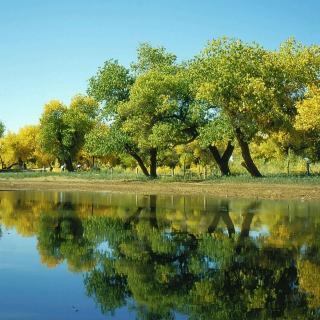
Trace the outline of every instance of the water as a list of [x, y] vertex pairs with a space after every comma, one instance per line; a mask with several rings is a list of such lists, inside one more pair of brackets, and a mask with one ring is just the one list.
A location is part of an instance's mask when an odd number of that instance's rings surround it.
[[313, 202], [238, 200], [219, 199], [201, 196], [159, 196], [72, 192], [68, 193], [60, 192], [0, 191], [0, 319], [151, 319], [320, 319], [320, 224], [319, 203]]

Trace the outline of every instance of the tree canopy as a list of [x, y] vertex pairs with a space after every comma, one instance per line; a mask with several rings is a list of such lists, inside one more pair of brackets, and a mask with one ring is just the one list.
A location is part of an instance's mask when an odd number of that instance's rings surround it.
[[63, 103], [57, 100], [53, 100], [46, 104], [40, 120], [40, 134], [41, 144], [44, 151], [57, 158], [61, 164], [65, 163], [68, 171], [73, 171], [73, 162], [77, 154], [80, 150], [84, 143], [85, 134], [88, 133], [93, 126], [98, 109], [98, 105], [95, 100], [89, 97], [78, 95], [73, 98], [69, 107], [65, 106]]
[[[50, 162], [55, 157], [61, 165], [65, 163], [68, 170], [72, 171], [76, 160], [86, 158], [86, 163], [94, 163], [94, 158], [105, 159], [111, 166], [116, 163], [124, 166], [138, 166], [146, 177], [156, 178], [160, 167], [165, 165], [173, 169], [180, 164], [185, 174], [186, 166], [201, 165], [220, 171], [221, 175], [232, 174], [231, 162], [235, 156], [239, 164], [237, 171], [247, 170], [253, 177], [261, 177], [260, 164], [288, 158], [290, 152], [301, 159], [307, 157], [314, 161], [320, 160], [319, 127], [320, 46], [316, 45], [304, 45], [291, 38], [284, 42], [275, 50], [267, 49], [256, 43], [248, 43], [237, 39], [222, 37], [210, 41], [199, 54], [187, 61], [180, 61], [175, 54], [160, 46], [156, 48], [145, 42], [137, 48], [137, 58], [128, 66], [121, 65], [116, 59], [108, 59], [88, 81], [87, 95], [76, 95], [68, 106], [58, 100], [52, 100], [45, 105], [40, 121], [37, 153], [37, 164]], [[0, 141], [2, 150], [13, 138], [13, 134], [9, 133]], [[11, 159], [7, 150], [6, 155], [2, 152], [3, 165], [10, 166]], [[5, 129], [0, 122], [0, 135]], [[24, 143], [20, 141], [16, 145], [16, 149]], [[23, 134], [19, 134], [16, 139], [22, 139]], [[21, 159], [31, 157], [24, 155]]]
[[[305, 47], [290, 39], [281, 45], [278, 51], [269, 51], [256, 44], [248, 44], [236, 39], [221, 38], [210, 42], [202, 52], [192, 63], [192, 67], [196, 85], [195, 90], [198, 98], [207, 102], [206, 107], [212, 109], [215, 116], [214, 121], [222, 120], [226, 122], [223, 127], [232, 128], [232, 132], [240, 147], [246, 169], [254, 176], [261, 176], [260, 172], [254, 163], [249, 150], [249, 144], [257, 135], [268, 134], [287, 127], [294, 119], [296, 112], [296, 103], [303, 98], [308, 84], [319, 82], [319, 46]], [[220, 135], [225, 130], [219, 130]], [[230, 134], [230, 129], [226, 131]]]
[[[136, 160], [146, 176], [156, 177], [157, 162], [158, 154], [161, 150], [173, 148], [176, 144], [183, 143], [192, 137], [196, 126], [195, 114], [191, 114], [193, 106], [193, 100], [189, 84], [189, 78], [185, 67], [176, 65], [174, 55], [169, 53], [162, 47], [154, 48], [144, 43], [138, 49], [138, 61], [132, 65], [132, 70], [126, 69], [114, 61], [107, 61], [103, 68], [99, 70], [96, 76], [90, 79], [88, 93], [104, 104], [103, 115], [110, 128], [105, 132], [106, 136], [104, 141], [108, 140], [112, 142], [101, 146], [101, 140], [95, 139], [94, 131], [88, 136], [91, 150], [94, 146], [92, 141], [97, 140], [97, 145], [95, 149], [105, 154], [112, 152], [127, 153]], [[146, 163], [150, 164], [150, 170], [148, 170]]]

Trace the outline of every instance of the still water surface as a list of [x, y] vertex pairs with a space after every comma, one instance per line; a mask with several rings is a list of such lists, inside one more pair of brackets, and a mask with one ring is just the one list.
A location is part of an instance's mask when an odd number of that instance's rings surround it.
[[320, 203], [313, 202], [228, 200], [201, 196], [160, 196], [73, 192], [67, 193], [62, 192], [0, 191], [0, 320], [69, 319], [238, 319], [320, 319]]

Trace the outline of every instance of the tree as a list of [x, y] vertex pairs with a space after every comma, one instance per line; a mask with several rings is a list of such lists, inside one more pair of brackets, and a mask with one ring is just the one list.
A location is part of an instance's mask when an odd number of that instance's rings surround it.
[[189, 89], [188, 79], [185, 78], [185, 70], [181, 70], [174, 68], [168, 68], [168, 70], [161, 69], [152, 70], [138, 77], [131, 90], [129, 100], [119, 106], [119, 115], [123, 119], [122, 126], [123, 131], [133, 140], [140, 150], [144, 150], [149, 154], [150, 170], [150, 177], [157, 177], [157, 167], [158, 155], [160, 151], [170, 149], [179, 144], [184, 143], [194, 138], [197, 119], [192, 118], [191, 110], [194, 106]]
[[74, 171], [73, 162], [76, 156], [84, 144], [84, 136], [90, 131], [94, 125], [98, 110], [98, 104], [93, 98], [79, 95], [73, 98], [69, 107], [66, 106], [61, 102], [57, 100], [53, 100], [46, 104], [40, 120], [41, 144], [44, 151], [58, 158], [60, 163], [65, 163], [68, 171]]
[[128, 100], [130, 89], [134, 81], [134, 77], [131, 75], [129, 70], [123, 66], [119, 65], [118, 60], [109, 60], [104, 63], [103, 67], [99, 68], [95, 76], [89, 78], [88, 95], [95, 98], [98, 102], [102, 102], [104, 106], [104, 110], [103, 114], [106, 119], [110, 121], [113, 117], [116, 112], [115, 108], [119, 102]]
[[198, 129], [199, 133], [199, 137], [196, 139], [199, 141], [199, 145], [209, 150], [215, 161], [220, 171], [222, 176], [227, 176], [231, 174], [229, 166], [229, 161], [233, 153], [234, 149], [234, 139], [232, 129], [229, 124], [227, 120], [223, 114], [212, 114], [210, 117], [210, 108], [206, 123]]
[[294, 105], [304, 95], [306, 86], [317, 79], [319, 70], [319, 47], [315, 46], [307, 47], [300, 45], [291, 39], [281, 45], [279, 51], [268, 51], [256, 44], [248, 44], [238, 40], [223, 38], [211, 41], [198, 57], [193, 61], [192, 66], [195, 77], [196, 90], [198, 98], [205, 101], [214, 118], [223, 120], [226, 127], [231, 127], [233, 135], [240, 147], [245, 167], [252, 176], [262, 176], [251, 157], [249, 143], [258, 135], [276, 131], [287, 127], [293, 121], [296, 110]]
[[153, 69], [166, 68], [176, 64], [177, 57], [175, 54], [168, 52], [163, 46], [157, 47], [153, 47], [147, 43], [142, 43], [137, 50], [137, 61], [131, 64], [131, 67], [136, 74], [142, 74], [147, 72]]
[[[168, 148], [192, 138], [195, 130], [195, 113], [191, 116], [190, 107], [192, 110], [193, 102], [185, 67], [176, 65], [176, 58], [173, 54], [167, 53], [163, 47], [155, 48], [143, 43], [138, 50], [138, 61], [131, 66], [136, 76], [131, 75], [130, 71], [114, 61], [107, 61], [102, 69], [99, 69], [97, 75], [90, 79], [88, 93], [104, 104], [104, 116], [109, 125], [109, 129], [105, 134], [105, 138], [98, 141], [93, 134], [87, 138], [92, 142], [96, 140], [97, 144], [94, 148], [102, 153], [127, 153], [135, 159], [145, 175], [154, 179], [157, 175], [157, 168], [158, 154], [160, 150]], [[150, 170], [146, 167], [149, 161]]]
[[36, 151], [39, 150], [39, 141], [38, 137], [39, 131], [39, 126], [25, 126], [16, 133], [10, 132], [1, 139], [1, 156], [2, 168], [6, 167], [10, 169], [12, 166], [17, 165], [21, 168], [25, 167], [28, 162], [35, 164], [37, 160]]
[[216, 121], [221, 121], [225, 122], [225, 126], [231, 126], [233, 134], [240, 146], [246, 167], [253, 176], [261, 176], [251, 157], [248, 143], [259, 128], [258, 123], [252, 121], [257, 115], [261, 116], [261, 111], [265, 109], [265, 103], [271, 105], [273, 102], [269, 93], [264, 86], [261, 75], [261, 64], [266, 53], [262, 48], [256, 45], [248, 45], [240, 41], [223, 38], [224, 39], [212, 40], [195, 61], [193, 67], [198, 78], [197, 85], [197, 92], [198, 98], [208, 102], [207, 107], [212, 109], [213, 119]]
[[300, 133], [304, 138], [306, 153], [305, 155], [309, 157], [314, 160], [320, 160], [320, 88], [314, 87], [310, 87], [306, 96], [304, 99], [297, 103], [297, 114], [295, 123], [295, 127]]

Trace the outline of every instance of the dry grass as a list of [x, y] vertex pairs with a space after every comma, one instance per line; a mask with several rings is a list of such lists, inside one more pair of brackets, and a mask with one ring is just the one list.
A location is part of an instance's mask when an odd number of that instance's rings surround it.
[[253, 180], [220, 179], [208, 181], [173, 182], [157, 180], [152, 181], [118, 180], [92, 180], [80, 178], [73, 178], [61, 176], [47, 176], [43, 177], [39, 177], [19, 179], [15, 178], [4, 179], [0, 179], [0, 190], [34, 190], [85, 191], [108, 192], [134, 193], [145, 194], [205, 194], [220, 197], [252, 198], [261, 199], [290, 199], [311, 200], [320, 200], [320, 185], [313, 183], [309, 184], [304, 181], [298, 182], [283, 181], [277, 182], [277, 180], [265, 180], [251, 179]]

